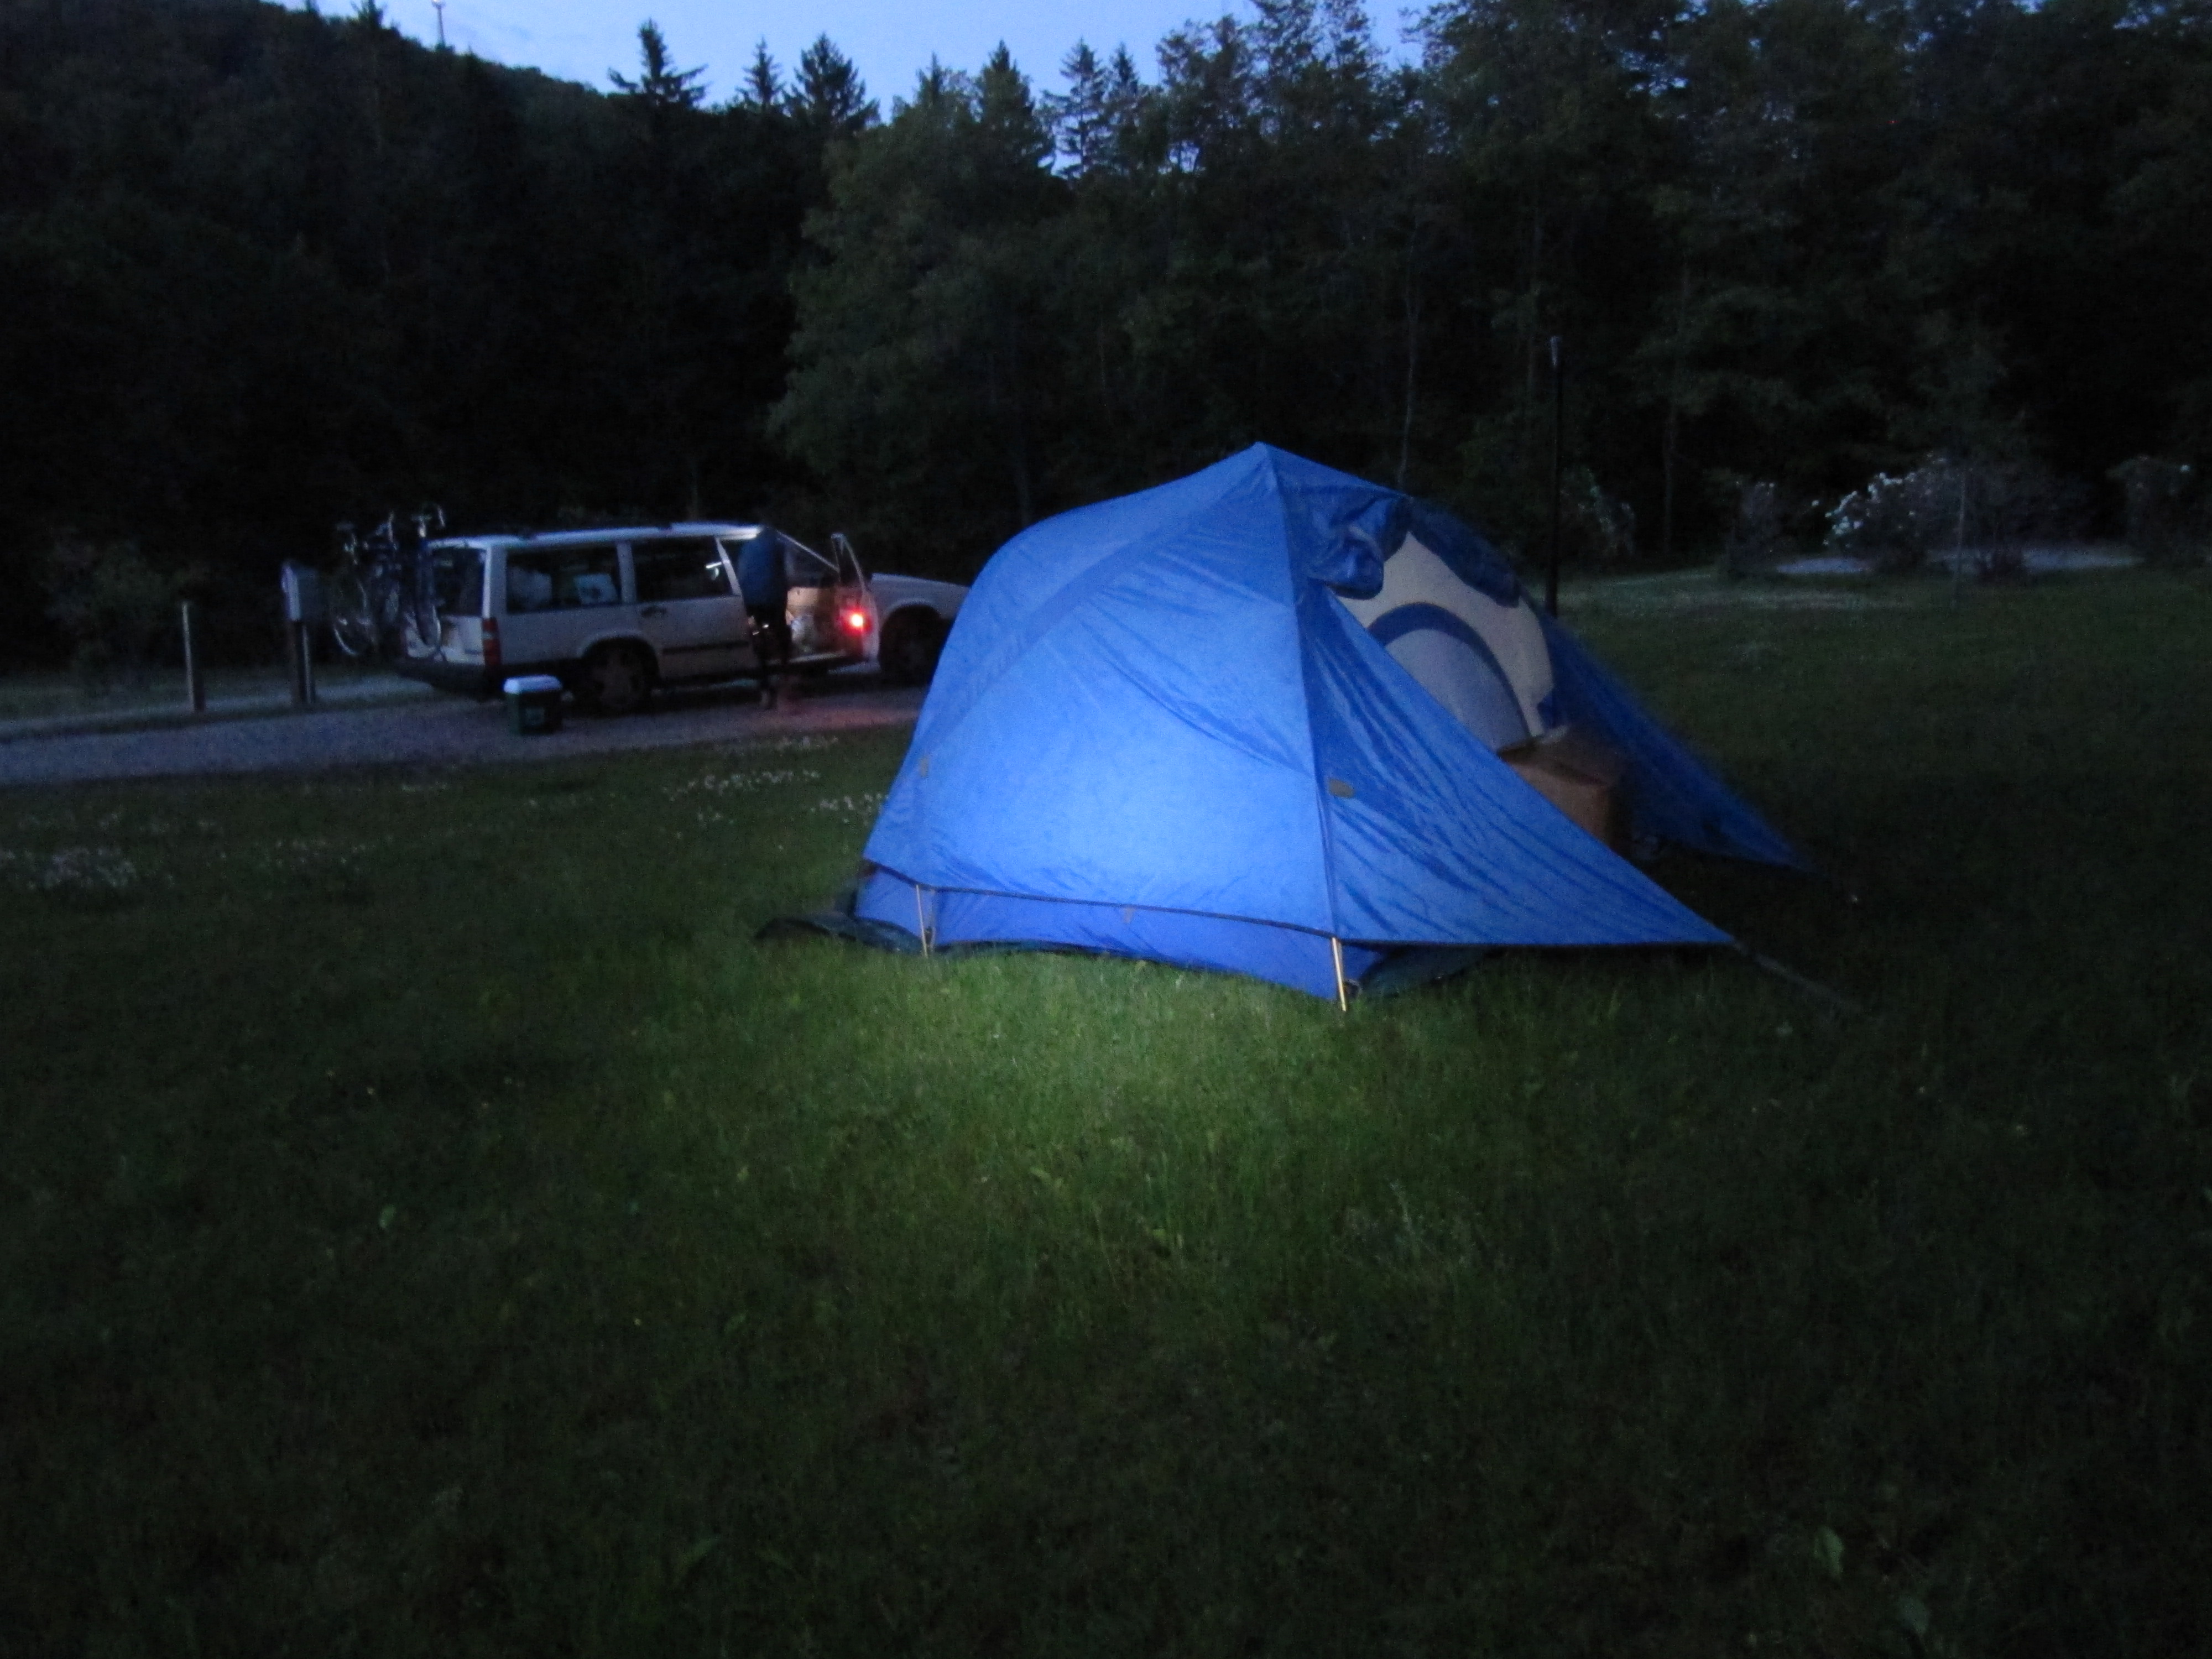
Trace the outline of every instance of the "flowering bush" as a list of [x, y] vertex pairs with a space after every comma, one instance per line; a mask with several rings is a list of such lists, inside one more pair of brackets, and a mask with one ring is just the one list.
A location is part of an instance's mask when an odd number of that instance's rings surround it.
[[1937, 458], [1900, 477], [1881, 474], [1838, 502], [1828, 515], [1828, 543], [1837, 551], [1864, 558], [1878, 572], [1894, 574], [1918, 568], [1932, 556], [1960, 550], [1977, 575], [1985, 580], [2015, 577], [2025, 569], [2028, 540], [2067, 528], [2077, 508], [2074, 490], [2033, 463], [1960, 463]]
[[1828, 543], [1838, 553], [1863, 558], [1877, 571], [1896, 574], [1918, 568], [1950, 530], [1955, 532], [1959, 483], [1955, 467], [1939, 460], [1901, 476], [1879, 474], [1867, 484], [1843, 498], [1828, 514]]

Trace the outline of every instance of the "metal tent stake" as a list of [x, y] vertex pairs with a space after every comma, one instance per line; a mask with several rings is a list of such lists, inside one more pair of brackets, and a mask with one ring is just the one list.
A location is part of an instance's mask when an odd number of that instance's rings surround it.
[[920, 939], [922, 956], [927, 959], [931, 954], [931, 936], [925, 913], [922, 886], [917, 883], [915, 886], [917, 917], [917, 932]]
[[1348, 1012], [1348, 997], [1346, 981], [1345, 976], [1341, 941], [1334, 936], [1330, 937], [1335, 979], [1336, 994], [1340, 1012]]

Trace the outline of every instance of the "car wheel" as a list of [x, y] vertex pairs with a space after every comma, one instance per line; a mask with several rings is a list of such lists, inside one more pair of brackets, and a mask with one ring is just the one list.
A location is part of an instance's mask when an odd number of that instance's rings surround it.
[[593, 713], [607, 715], [624, 715], [643, 708], [653, 685], [650, 662], [638, 647], [617, 643], [598, 650], [586, 660], [579, 690], [580, 700]]
[[902, 685], [926, 684], [933, 675], [944, 641], [944, 630], [933, 618], [907, 611], [895, 617], [885, 625], [879, 650], [879, 667], [884, 677], [892, 684]]

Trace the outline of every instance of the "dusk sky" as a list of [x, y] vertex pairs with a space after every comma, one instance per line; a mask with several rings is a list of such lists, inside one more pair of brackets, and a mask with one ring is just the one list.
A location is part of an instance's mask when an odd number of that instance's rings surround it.
[[[609, 69], [631, 73], [637, 65], [637, 26], [648, 16], [659, 24], [680, 68], [705, 67], [708, 96], [717, 102], [729, 96], [763, 38], [780, 68], [789, 73], [804, 47], [824, 33], [853, 60], [886, 116], [893, 98], [906, 96], [933, 54], [949, 67], [973, 71], [1002, 39], [1040, 91], [1060, 88], [1060, 62], [1080, 38], [1103, 55], [1126, 43], [1147, 81], [1156, 77], [1153, 49], [1161, 38], [1191, 18], [1249, 12], [1231, 0], [1085, 0], [1085, 3], [1020, 3], [1018, 0], [965, 0], [964, 3], [927, 7], [904, 0], [760, 0], [744, 6], [725, 0], [446, 0], [444, 22], [447, 42], [485, 58], [606, 88]], [[439, 38], [434, 0], [385, 0], [386, 14], [405, 33], [428, 44]], [[1395, 46], [1399, 20], [1394, 6], [1373, 8], [1382, 46]], [[347, 0], [321, 0], [325, 15], [342, 15], [352, 9]]]

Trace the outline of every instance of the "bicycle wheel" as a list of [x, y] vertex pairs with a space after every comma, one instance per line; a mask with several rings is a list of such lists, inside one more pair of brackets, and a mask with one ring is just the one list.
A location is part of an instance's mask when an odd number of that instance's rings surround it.
[[346, 656], [357, 658], [372, 653], [376, 647], [378, 629], [367, 585], [358, 571], [343, 571], [331, 582], [329, 592], [329, 620], [334, 643]]

